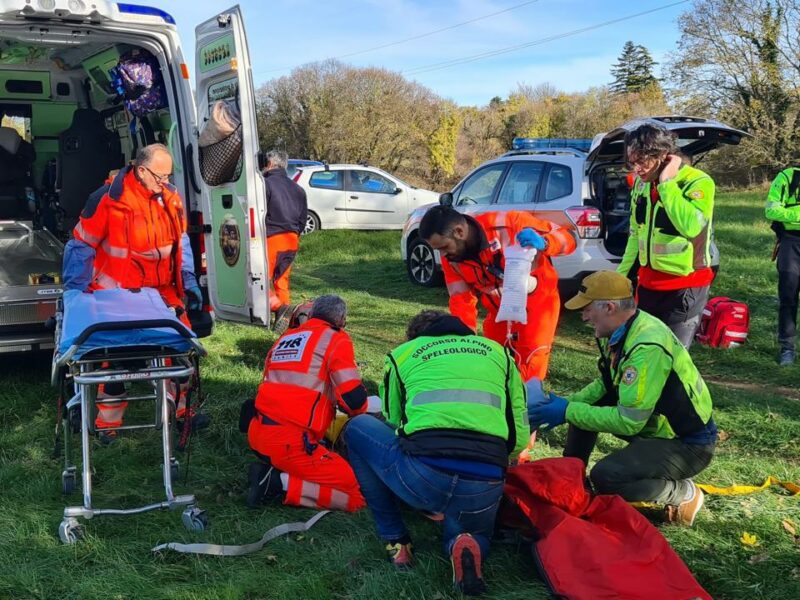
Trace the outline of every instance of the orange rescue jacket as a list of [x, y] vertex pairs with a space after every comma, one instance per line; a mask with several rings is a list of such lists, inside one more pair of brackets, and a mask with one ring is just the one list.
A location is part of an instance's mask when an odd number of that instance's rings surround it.
[[180, 298], [184, 295], [181, 277], [181, 237], [187, 228], [183, 202], [174, 187], [164, 184], [161, 196], [154, 196], [136, 180], [133, 168], [128, 167], [106, 182], [107, 189], [103, 194], [97, 192], [90, 197], [73, 232], [74, 237], [95, 249], [93, 279], [89, 289], [128, 288], [154, 288], [173, 287]]
[[347, 333], [318, 318], [311, 318], [299, 327], [289, 330], [274, 343], [266, 357], [263, 380], [259, 387], [256, 399], [256, 409], [258, 413], [279, 424], [296, 426], [309, 430], [319, 439], [329, 427], [335, 415], [337, 405], [351, 416], [365, 412], [367, 407], [367, 393], [363, 385], [355, 361], [353, 344]]
[[442, 257], [442, 267], [449, 295], [449, 308], [451, 313], [475, 331], [477, 327], [477, 295], [480, 294], [482, 304], [491, 315], [499, 310], [504, 264], [503, 248], [516, 243], [516, 235], [525, 228], [532, 228], [547, 240], [547, 248], [537, 254], [532, 266], [531, 275], [537, 278], [537, 286], [533, 294], [542, 296], [557, 293], [558, 277], [549, 256], [570, 254], [576, 249], [576, 242], [573, 232], [551, 222], [540, 219], [527, 212], [510, 211], [506, 212], [488, 212], [473, 216], [465, 215], [468, 222], [477, 227], [480, 235], [480, 248], [477, 255], [460, 261], [450, 261]]

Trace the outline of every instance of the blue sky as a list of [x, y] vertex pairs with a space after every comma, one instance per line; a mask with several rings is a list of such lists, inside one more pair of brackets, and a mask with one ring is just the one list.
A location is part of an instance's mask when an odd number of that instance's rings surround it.
[[[635, 3], [612, 0], [418, 0], [288, 0], [239, 0], [245, 19], [256, 87], [272, 78], [289, 74], [292, 68], [313, 61], [337, 57], [388, 44], [475, 19], [472, 23], [411, 41], [342, 58], [343, 62], [359, 66], [378, 66], [397, 71], [461, 105], [484, 105], [494, 96], [505, 97], [521, 83], [533, 85], [548, 82], [565, 91], [578, 91], [611, 82], [610, 69], [628, 39], [648, 47], [655, 60], [662, 64], [678, 40], [677, 17], [692, 7], [690, 1], [610, 25], [494, 56], [443, 68], [430, 69], [431, 65], [534, 42], [672, 4], [676, 0], [639, 0]], [[187, 59], [193, 71], [194, 26], [233, 4], [230, 0], [175, 0], [158, 4], [176, 18]], [[480, 18], [501, 11], [506, 11], [487, 18]], [[147, 0], [134, 0], [145, 5]]]

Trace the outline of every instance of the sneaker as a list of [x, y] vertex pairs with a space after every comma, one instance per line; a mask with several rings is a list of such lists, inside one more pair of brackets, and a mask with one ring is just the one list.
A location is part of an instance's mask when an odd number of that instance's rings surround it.
[[[194, 409], [190, 409], [191, 427], [192, 432], [207, 428], [210, 424], [210, 416], [203, 413], [196, 413]], [[176, 418], [175, 425], [176, 429], [182, 433], [185, 419], [185, 415]]]
[[434, 522], [443, 522], [446, 516], [442, 513], [435, 513], [426, 511], [422, 511], [422, 515], [426, 518]]
[[412, 542], [404, 543], [396, 542], [394, 543], [388, 543], [385, 545], [388, 560], [399, 570], [407, 570], [412, 567], [413, 559]]
[[455, 590], [469, 596], [477, 596], [483, 594], [486, 590], [486, 585], [482, 577], [481, 562], [481, 552], [479, 544], [471, 534], [460, 534], [456, 539], [451, 550], [451, 562], [453, 570], [453, 585]]
[[269, 463], [259, 462], [251, 463], [248, 474], [248, 489], [246, 505], [251, 508], [259, 508], [266, 500], [282, 496], [283, 490], [279, 471]]
[[281, 305], [276, 311], [273, 325], [273, 329], [276, 334], [280, 336], [285, 332], [288, 327], [291, 317], [295, 307], [291, 305]]
[[792, 365], [795, 361], [795, 351], [790, 349], [783, 349], [780, 353], [778, 362], [780, 366], [788, 366]]
[[665, 515], [667, 523], [672, 523], [688, 527], [692, 526], [697, 515], [704, 503], [704, 493], [691, 480], [689, 482], [692, 488], [692, 496], [678, 505], [668, 505], [665, 509]]

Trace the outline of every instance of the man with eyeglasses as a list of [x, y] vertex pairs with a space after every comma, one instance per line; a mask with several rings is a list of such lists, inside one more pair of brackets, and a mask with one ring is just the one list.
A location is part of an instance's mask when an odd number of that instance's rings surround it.
[[630, 236], [618, 272], [632, 279], [638, 275], [637, 297], [638, 307], [665, 322], [685, 347], [690, 347], [708, 297], [709, 288], [714, 278], [710, 253], [715, 186], [710, 176], [684, 162], [680, 155], [674, 136], [664, 128], [647, 123], [625, 134], [625, 144], [628, 168], [636, 175], [631, 194]]
[[[139, 149], [132, 164], [108, 179], [103, 186], [91, 194], [73, 231], [73, 239], [66, 244], [63, 265], [64, 288], [89, 292], [100, 289], [124, 288], [129, 289], [154, 288], [185, 325], [191, 326], [185, 309], [202, 309], [203, 298], [194, 273], [194, 261], [187, 233], [184, 203], [176, 189], [169, 183], [173, 162], [168, 148], [162, 144], [152, 144]], [[125, 403], [99, 404], [96, 424], [99, 429], [121, 426]], [[100, 391], [99, 396], [121, 396], [125, 389], [114, 389], [110, 383]], [[193, 428], [208, 425], [207, 416], [193, 415]], [[180, 420], [183, 416], [179, 401], [177, 415]]]
[[618, 272], [600, 271], [585, 277], [577, 295], [565, 303], [565, 309], [581, 311], [582, 320], [593, 327], [600, 354], [598, 362], [599, 377], [566, 399], [553, 394], [528, 397], [531, 428], [549, 428], [568, 423], [564, 456], [580, 458], [587, 465], [599, 432], [610, 433], [628, 442], [626, 447], [612, 452], [597, 462], [590, 472], [590, 479], [597, 493], [619, 495], [629, 502], [651, 502], [665, 505], [666, 521], [690, 527], [703, 504], [703, 493], [691, 479], [707, 467], [713, 457], [717, 436], [710, 393], [688, 352], [663, 322], [637, 308], [631, 281]]

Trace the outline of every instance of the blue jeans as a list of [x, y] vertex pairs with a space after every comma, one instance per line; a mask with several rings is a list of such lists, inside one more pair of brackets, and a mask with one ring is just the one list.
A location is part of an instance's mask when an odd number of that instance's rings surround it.
[[462, 533], [471, 533], [479, 544], [484, 558], [488, 555], [489, 543], [503, 490], [503, 480], [479, 480], [449, 473], [430, 467], [402, 450], [394, 430], [387, 424], [369, 415], [360, 415], [350, 420], [344, 432], [348, 450], [348, 458], [359, 482], [361, 491], [374, 518], [380, 537], [388, 541], [398, 540], [408, 534], [398, 507], [397, 498], [416, 509], [436, 514], [443, 514], [443, 540], [444, 552], [448, 557], [456, 537]]

